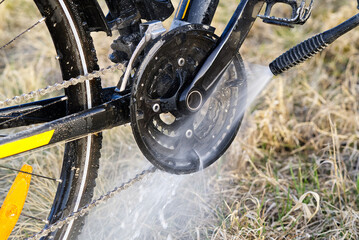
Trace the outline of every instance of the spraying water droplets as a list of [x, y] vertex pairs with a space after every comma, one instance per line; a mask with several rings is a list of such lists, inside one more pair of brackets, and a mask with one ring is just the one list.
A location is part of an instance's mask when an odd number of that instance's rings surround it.
[[[158, 172], [147, 178], [142, 182], [123, 192], [117, 198], [109, 200], [107, 204], [92, 211], [86, 221], [82, 234], [79, 239], [165, 239], [169, 240], [176, 239], [191, 239], [195, 236], [203, 234], [201, 229], [212, 229], [219, 222], [211, 208], [219, 200], [214, 197], [213, 190], [209, 186], [209, 179], [213, 179], [210, 170], [194, 174], [181, 176]], [[148, 165], [147, 161], [143, 158], [133, 145], [128, 142], [123, 147], [118, 149], [119, 153], [110, 154], [113, 156], [120, 155], [123, 148], [130, 153], [124, 160], [122, 164], [117, 163], [118, 158], [113, 157], [113, 162], [109, 159], [103, 159], [100, 166], [100, 170], [108, 161], [110, 165], [108, 172], [103, 176], [109, 183], [117, 185], [125, 180], [123, 176], [130, 176]], [[251, 64], [246, 64], [247, 72], [247, 108], [267, 84], [272, 76], [268, 67]], [[238, 110], [238, 115], [245, 113], [245, 108]], [[211, 134], [209, 139], [218, 137]], [[200, 161], [200, 168], [204, 167]], [[137, 167], [128, 168], [132, 165]], [[110, 175], [112, 179], [107, 179]], [[113, 186], [108, 186], [109, 190]], [[101, 191], [106, 192], [106, 188]], [[221, 178], [220, 174], [217, 179]], [[101, 181], [101, 176], [98, 181]]]

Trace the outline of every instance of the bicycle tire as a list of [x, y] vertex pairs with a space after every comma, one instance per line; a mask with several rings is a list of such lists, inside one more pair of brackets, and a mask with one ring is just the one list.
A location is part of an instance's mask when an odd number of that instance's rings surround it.
[[[46, 19], [46, 24], [52, 38], [58, 56], [63, 79], [68, 79], [91, 72], [98, 69], [96, 54], [92, 39], [88, 30], [81, 8], [81, 1], [75, 0], [34, 0], [40, 12]], [[48, 219], [49, 224], [53, 223], [90, 202], [92, 198], [99, 165], [100, 152], [102, 140], [102, 134], [95, 134], [65, 144], [65, 148], [60, 179], [63, 181], [59, 184], [57, 190]], [[100, 95], [101, 85], [100, 78], [67, 88], [65, 94], [68, 98], [67, 110], [69, 114], [91, 108], [100, 102]], [[55, 232], [50, 234], [45, 238], [58, 239], [74, 239], [80, 232], [83, 224], [82, 218], [74, 222], [71, 222]]]

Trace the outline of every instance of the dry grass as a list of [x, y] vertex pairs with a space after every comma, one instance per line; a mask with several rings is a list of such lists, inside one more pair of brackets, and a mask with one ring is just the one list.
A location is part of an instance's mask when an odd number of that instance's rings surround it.
[[[355, 30], [340, 39], [321, 54], [297, 68], [274, 79], [261, 96], [249, 109], [239, 134], [226, 156], [209, 170], [216, 173], [208, 180], [214, 190], [205, 202], [214, 211], [209, 215], [216, 218], [210, 224], [204, 223], [206, 227], [201, 234], [191, 236], [198, 239], [359, 239], [359, 182], [358, 178], [359, 164], [358, 140], [359, 136], [359, 105], [358, 68], [359, 56], [358, 51], [359, 33]], [[247, 61], [266, 65], [273, 59], [292, 46], [312, 35], [334, 26], [340, 22], [357, 13], [354, 0], [327, 0], [324, 6], [323, 1], [316, 1], [316, 7], [311, 18], [306, 25], [290, 29], [266, 25], [258, 21], [240, 52]], [[44, 47], [51, 45], [40, 31], [31, 36], [31, 40], [24, 38], [17, 45], [0, 54], [0, 97], [10, 96], [41, 87], [57, 80], [56, 63], [52, 50]], [[108, 174], [112, 168], [135, 169], [143, 164], [130, 159], [142, 159], [130, 135], [129, 127], [106, 133], [103, 154], [103, 159], [116, 159], [121, 158], [129, 160], [103, 164], [96, 194], [101, 194], [114, 184]], [[0, 6], [0, 29], [1, 43], [5, 41], [28, 25], [29, 20], [37, 18], [26, 4], [17, 4], [7, 0], [5, 9]], [[53, 196], [46, 189], [54, 189], [55, 185], [34, 179], [32, 186], [33, 191], [27, 200], [25, 211], [43, 218], [47, 215], [46, 209]], [[52, 176], [57, 176], [58, 172], [53, 172], [52, 162], [61, 162], [56, 155], [57, 151], [62, 151], [61, 147], [16, 160], [9, 165], [17, 167], [24, 161], [33, 165], [37, 171], [47, 172]], [[218, 29], [223, 29], [236, 1], [221, 2], [220, 10], [215, 19]], [[101, 66], [107, 65], [108, 45], [103, 39], [105, 34], [95, 34], [95, 40], [100, 43], [98, 52]], [[1, 169], [0, 178], [1, 191], [0, 200], [15, 175]], [[41, 223], [34, 227], [29, 225], [37, 222], [22, 217], [21, 221], [26, 223], [19, 226], [16, 231], [27, 234], [39, 230]], [[29, 14], [29, 18], [22, 17], [11, 23], [11, 12], [19, 8]], [[118, 76], [109, 77], [104, 84], [109, 85], [117, 82]], [[128, 177], [125, 172], [123, 179]], [[39, 79], [38, 83], [32, 80]]]
[[[274, 79], [267, 89], [252, 107], [247, 115], [246, 122], [231, 149], [228, 162], [233, 163], [226, 167], [227, 171], [225, 180], [214, 183], [227, 188], [228, 195], [218, 207], [223, 218], [217, 231], [217, 239], [359, 239], [359, 183], [358, 176], [359, 164], [358, 139], [359, 121], [358, 104], [359, 96], [358, 73], [358, 45], [359, 33], [355, 30], [336, 42], [320, 55], [285, 74]], [[309, 36], [334, 26], [358, 12], [353, 1], [327, 1], [323, 8], [318, 1], [312, 17], [306, 25], [293, 30], [267, 26], [258, 22], [244, 46], [242, 53], [249, 61], [265, 64], [285, 50]]]

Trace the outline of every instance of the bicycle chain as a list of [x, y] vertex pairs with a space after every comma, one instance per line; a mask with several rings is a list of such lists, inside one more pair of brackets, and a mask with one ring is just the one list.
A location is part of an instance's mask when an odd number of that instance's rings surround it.
[[43, 96], [56, 91], [68, 88], [69, 86], [78, 84], [86, 81], [90, 81], [94, 79], [102, 76], [108, 73], [114, 72], [116, 70], [124, 70], [125, 66], [126, 65], [118, 63], [118, 64], [108, 66], [97, 71], [83, 75], [80, 75], [74, 78], [68, 80], [64, 80], [60, 83], [56, 83], [52, 85], [46, 86], [48, 87], [37, 89], [39, 90], [28, 92], [30, 93], [25, 93], [19, 96], [15, 96], [11, 98], [8, 98], [3, 101], [0, 101], [0, 108], [6, 107], [15, 104], [20, 104], [38, 96]]
[[45, 228], [31, 237], [27, 238], [29, 240], [38, 240], [57, 230], [67, 224], [86, 214], [95, 207], [105, 202], [116, 195], [123, 191], [127, 189], [136, 183], [140, 181], [146, 176], [150, 174], [155, 172], [157, 169], [153, 166], [146, 170], [145, 170], [138, 174], [133, 178], [124, 183], [118, 187], [117, 187], [105, 194], [94, 200], [90, 203], [84, 206], [78, 210], [73, 212], [66, 217], [61, 219], [50, 225]]

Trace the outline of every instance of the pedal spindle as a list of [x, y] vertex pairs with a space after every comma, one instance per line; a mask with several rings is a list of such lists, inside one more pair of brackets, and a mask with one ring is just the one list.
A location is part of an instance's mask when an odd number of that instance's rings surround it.
[[280, 74], [289, 69], [309, 59], [316, 54], [320, 52], [337, 39], [341, 36], [348, 32], [359, 25], [359, 13], [348, 20], [337, 26], [331, 29], [317, 35], [311, 38], [306, 40], [292, 48], [280, 56], [272, 62], [269, 66], [273, 74], [276, 75]]

